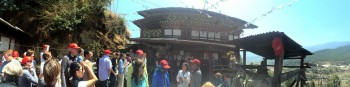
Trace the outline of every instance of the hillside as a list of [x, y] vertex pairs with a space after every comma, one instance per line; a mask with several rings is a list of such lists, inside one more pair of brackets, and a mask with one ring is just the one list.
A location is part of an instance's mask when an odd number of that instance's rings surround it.
[[312, 52], [314, 52], [324, 49], [334, 49], [338, 47], [344, 46], [348, 46], [346, 45], [350, 46], [350, 41], [345, 41], [341, 42], [331, 42], [317, 45], [311, 46], [305, 46], [306, 49]]
[[325, 49], [314, 52], [314, 54], [310, 56], [306, 56], [308, 57], [304, 60], [307, 62], [321, 64], [328, 63], [335, 64], [339, 64], [346, 65], [350, 64], [350, 46], [340, 46], [342, 47], [338, 47], [335, 49]]

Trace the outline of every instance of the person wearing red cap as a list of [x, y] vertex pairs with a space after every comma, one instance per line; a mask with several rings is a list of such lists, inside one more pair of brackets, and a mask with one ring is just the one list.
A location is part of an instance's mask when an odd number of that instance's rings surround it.
[[19, 55], [18, 51], [13, 51], [12, 56], [12, 57], [20, 62], [23, 60], [21, 59], [23, 58], [19, 57]]
[[160, 64], [156, 69], [154, 72], [152, 80], [152, 87], [170, 87], [170, 83], [168, 69], [171, 68], [166, 60], [162, 60], [161, 59]]
[[202, 74], [200, 68], [200, 64], [201, 64], [200, 60], [199, 60], [195, 58], [196, 59], [194, 59], [190, 61], [191, 63], [191, 70], [192, 68], [191, 72], [190, 87], [199, 87], [201, 86]]
[[38, 76], [36, 74], [35, 69], [31, 68], [33, 67], [32, 63], [33, 59], [29, 56], [25, 56], [22, 60], [23, 69], [23, 73], [22, 76], [19, 77], [19, 87], [26, 87], [30, 86], [28, 87], [34, 86], [31, 84], [38, 84]]
[[[34, 50], [30, 49], [29, 49], [25, 52], [25, 56], [27, 56], [31, 58], [33, 58], [31, 59], [35, 61], [32, 61], [32, 65], [36, 65], [36, 63], [34, 55]], [[31, 67], [35, 70], [37, 68], [35, 67]]]
[[[136, 50], [136, 58], [134, 59], [138, 59], [144, 62], [145, 66], [144, 67], [144, 75], [146, 76], [145, 81], [146, 79], [146, 86], [148, 87], [149, 86], [148, 82], [149, 84], [148, 77], [147, 68], [147, 64], [146, 53], [144, 53], [141, 49], [137, 49], [139, 50]], [[128, 81], [127, 79], [127, 87], [131, 87], [132, 82], [130, 81], [132, 80], [128, 80], [133, 78], [129, 77], [131, 76], [134, 69], [133, 70], [133, 65], [131, 65], [133, 64], [129, 65], [129, 67], [127, 71], [128, 71], [127, 74], [128, 77], [127, 76]]]
[[82, 60], [81, 56], [79, 60], [78, 50], [80, 47], [75, 43], [70, 43], [68, 47], [69, 53], [62, 58], [61, 61], [61, 86], [64, 87], [70, 87], [69, 78], [71, 78], [71, 76], [69, 74], [68, 70], [71, 63], [76, 62], [83, 63], [81, 62]]
[[109, 49], [105, 49], [107, 50], [104, 50], [104, 54], [99, 60], [98, 70], [99, 82], [99, 86], [97, 87], [108, 87], [109, 74], [112, 73], [112, 75], [118, 76], [117, 75], [119, 74], [115, 72], [114, 72], [112, 68], [112, 64], [110, 58], [110, 54], [112, 53]]

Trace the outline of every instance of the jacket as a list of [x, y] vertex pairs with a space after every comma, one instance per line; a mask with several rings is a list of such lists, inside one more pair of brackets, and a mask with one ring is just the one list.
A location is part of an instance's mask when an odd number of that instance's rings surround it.
[[167, 69], [166, 68], [163, 75], [163, 72], [162, 70], [164, 70], [162, 66], [160, 65], [159, 65], [154, 72], [152, 82], [152, 87], [170, 87], [169, 74]]

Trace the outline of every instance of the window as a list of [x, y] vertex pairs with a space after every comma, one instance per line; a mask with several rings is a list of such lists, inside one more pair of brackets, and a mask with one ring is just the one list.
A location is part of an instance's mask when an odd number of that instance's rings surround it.
[[229, 35], [229, 40], [233, 40], [234, 38], [234, 36], [233, 35]]
[[208, 32], [208, 36], [209, 40], [214, 40], [215, 36], [215, 33], [213, 32]]
[[216, 41], [220, 41], [221, 37], [221, 33], [219, 32], [218, 31], [215, 35], [215, 39]]
[[207, 39], [207, 31], [200, 31], [200, 39]]
[[234, 35], [234, 39], [239, 39], [239, 36], [238, 35]]
[[172, 35], [172, 29], [164, 29], [164, 35]]
[[212, 55], [214, 58], [214, 60], [218, 60], [219, 56], [219, 54], [217, 53], [213, 53]]
[[199, 31], [191, 31], [192, 40], [193, 39], [199, 39]]
[[173, 29], [173, 35], [176, 36], [181, 36], [181, 30], [179, 29]]
[[172, 37], [181, 37], [181, 30], [179, 29], [164, 29], [164, 33], [165, 37], [171, 38]]

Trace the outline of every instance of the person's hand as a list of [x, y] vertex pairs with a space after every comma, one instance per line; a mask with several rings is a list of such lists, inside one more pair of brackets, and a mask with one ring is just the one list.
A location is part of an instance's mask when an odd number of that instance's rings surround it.
[[39, 78], [43, 78], [44, 77], [43, 74], [39, 74]]
[[36, 71], [32, 68], [34, 67], [30, 67], [29, 71], [30, 69], [30, 72]]
[[115, 77], [119, 76], [118, 75], [118, 73], [114, 73]]
[[181, 76], [179, 79], [180, 84], [181, 83], [183, 82], [183, 78]]
[[82, 67], [88, 69], [90, 68], [86, 63], [82, 62], [78, 63], [81, 64]]
[[147, 54], [145, 52], [142, 57], [142, 58], [146, 58], [147, 56]]

